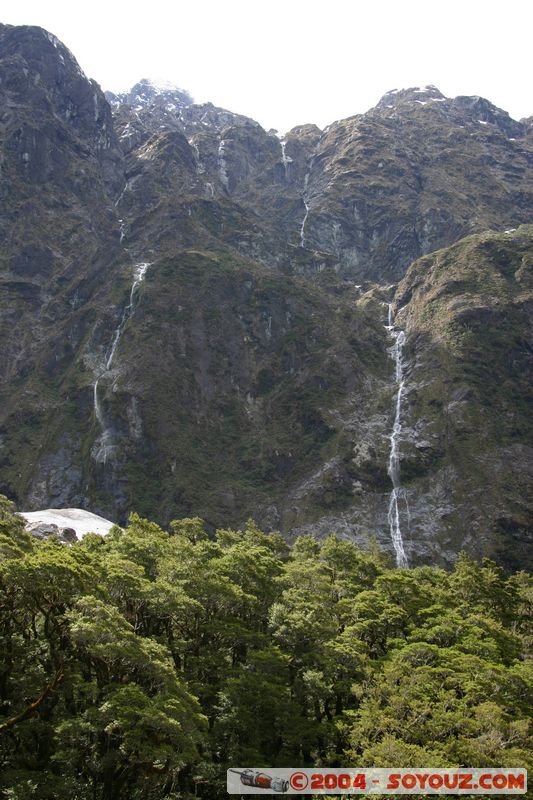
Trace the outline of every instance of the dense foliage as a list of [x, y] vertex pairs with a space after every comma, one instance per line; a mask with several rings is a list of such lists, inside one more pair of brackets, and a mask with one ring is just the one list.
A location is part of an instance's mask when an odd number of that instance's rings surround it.
[[374, 765], [379, 766], [533, 766], [529, 725], [533, 700], [533, 670], [531, 661], [533, 581], [525, 572], [507, 578], [492, 561], [480, 565], [462, 556], [451, 574], [428, 567], [398, 571], [380, 551], [361, 552], [352, 543], [331, 536], [321, 543], [304, 536], [289, 547], [279, 535], [263, 535], [251, 522], [243, 532], [220, 530], [208, 538], [200, 519], [175, 521], [168, 532], [133, 514], [125, 532], [115, 527], [105, 539], [92, 534], [73, 546], [31, 539], [5, 499], [0, 509], [0, 696], [0, 796], [14, 800], [128, 800], [225, 796], [225, 771], [228, 766]]

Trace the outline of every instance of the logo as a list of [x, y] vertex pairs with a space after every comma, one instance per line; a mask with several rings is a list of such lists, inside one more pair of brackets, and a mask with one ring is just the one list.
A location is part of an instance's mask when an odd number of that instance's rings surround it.
[[416, 795], [489, 795], [496, 796], [525, 794], [527, 790], [527, 772], [523, 769], [490, 769], [486, 768], [436, 769], [411, 768], [403, 769], [297, 768], [237, 768], [227, 770], [227, 789], [229, 794], [334, 794], [353, 795], [374, 794], [387, 795], [391, 794]]

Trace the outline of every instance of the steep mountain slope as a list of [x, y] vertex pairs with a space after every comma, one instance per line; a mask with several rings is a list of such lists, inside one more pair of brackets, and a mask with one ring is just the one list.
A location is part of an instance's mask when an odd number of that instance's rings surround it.
[[[84, 75], [68, 50], [43, 29], [0, 26], [0, 89], [5, 113], [0, 134], [3, 192], [1, 213], [2, 367], [0, 488], [27, 508], [81, 506], [121, 522], [132, 507], [163, 522], [183, 514], [204, 516], [210, 525], [237, 524], [252, 514], [264, 528], [321, 535], [336, 530], [363, 543], [374, 535], [391, 550], [389, 512], [392, 481], [387, 471], [397, 396], [387, 305], [393, 303], [395, 333], [405, 327], [400, 453], [400, 523], [409, 560], [448, 563], [463, 545], [476, 554], [495, 553], [511, 566], [523, 555], [531, 522], [523, 491], [531, 463], [526, 372], [530, 350], [528, 277], [533, 249], [529, 227], [510, 234], [481, 233], [490, 228], [502, 231], [531, 221], [533, 205], [533, 142], [531, 121], [517, 122], [482, 98], [446, 99], [433, 87], [388, 93], [373, 110], [320, 130], [305, 124], [280, 137], [249, 119], [209, 104], [195, 105], [185, 91], [141, 81], [127, 95], [106, 95]], [[518, 457], [525, 463], [520, 474], [508, 475]]]
[[[403, 382], [399, 443], [399, 515], [404, 548], [410, 561], [446, 563], [463, 547], [477, 556], [490, 555], [515, 569], [531, 561], [533, 513], [530, 488], [533, 480], [533, 403], [531, 379], [533, 364], [533, 227], [523, 225], [515, 231], [475, 235], [413, 263], [394, 295], [395, 326], [406, 334], [403, 350]], [[336, 420], [351, 448], [336, 450], [338, 456], [288, 495], [298, 508], [296, 518], [290, 512], [295, 508], [285, 504], [285, 525], [294, 531], [325, 535], [331, 529], [364, 543], [367, 531], [389, 532], [388, 514], [391, 487], [387, 467], [396, 391], [391, 382], [377, 381], [355, 395], [350, 411]], [[373, 288], [358, 301], [379, 316], [383, 312], [380, 294]], [[339, 475], [351, 475], [350, 487], [339, 484]], [[325, 495], [333, 496], [334, 511], [328, 513]]]
[[57, 499], [64, 503], [71, 488], [69, 480], [62, 481], [61, 469], [80, 472], [72, 463], [71, 452], [79, 447], [76, 432], [64, 428], [66, 409], [80, 399], [71, 394], [66, 377], [93, 327], [105, 324], [106, 307], [120, 290], [123, 257], [117, 218], [110, 196], [121, 186], [121, 157], [108, 105], [99, 87], [84, 76], [71, 53], [50, 34], [36, 28], [0, 27], [2, 125], [1, 130], [1, 269], [2, 293], [1, 338], [3, 464], [2, 479], [16, 495], [35, 478], [40, 461], [45, 472], [57, 464]]
[[489, 233], [470, 237], [414, 263], [397, 289], [398, 323], [407, 330], [406, 424], [402, 446], [402, 468], [410, 510], [410, 527], [414, 538], [429, 540], [431, 550], [446, 548], [451, 555], [463, 546], [477, 555], [491, 554], [515, 569], [528, 562], [532, 553], [533, 501], [530, 489], [533, 481], [533, 284], [533, 225], [502, 234]]
[[387, 94], [369, 114], [332, 124], [324, 134], [317, 149], [309, 182], [308, 243], [337, 253], [345, 271], [368, 278], [386, 280], [397, 279], [415, 258], [452, 242], [470, 233], [490, 228], [503, 229], [530, 220], [533, 197], [531, 142], [526, 138], [527, 126], [517, 122], [482, 98], [445, 98], [433, 87]]
[[275, 251], [268, 254], [277, 264], [288, 243], [283, 260], [298, 269], [298, 245], [331, 256], [345, 276], [384, 281], [397, 280], [413, 260], [471, 233], [493, 228], [502, 229], [529, 221], [533, 200], [533, 152], [529, 123], [513, 121], [510, 116], [480, 97], [447, 99], [434, 87], [387, 93], [371, 112], [332, 124], [322, 132], [314, 126], [303, 126], [290, 131], [281, 142], [250, 120], [210, 107], [180, 104], [181, 93], [161, 106], [161, 93], [144, 81], [132, 90], [136, 106], [120, 106], [116, 112], [120, 138], [129, 152], [162, 128], [182, 131], [192, 148], [198, 175], [198, 190], [203, 186], [207, 197], [223, 195], [257, 214], [275, 238]]

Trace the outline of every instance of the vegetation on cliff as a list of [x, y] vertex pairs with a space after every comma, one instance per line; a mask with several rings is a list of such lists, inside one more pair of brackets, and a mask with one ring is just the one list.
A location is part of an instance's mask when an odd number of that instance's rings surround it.
[[[105, 97], [56, 38], [38, 27], [0, 25], [0, 106], [6, 109], [0, 152], [2, 167], [0, 243], [0, 491], [26, 509], [83, 507], [123, 524], [131, 508], [165, 526], [174, 517], [201, 516], [210, 528], [238, 526], [252, 515], [261, 529], [322, 538], [334, 530], [364, 546], [370, 531], [390, 549], [388, 460], [396, 391], [385, 305], [393, 301], [396, 321], [406, 334], [401, 456], [401, 523], [409, 563], [449, 566], [462, 548], [476, 559], [487, 555], [510, 569], [530, 568], [533, 509], [527, 491], [533, 477], [530, 381], [533, 172], [531, 121], [516, 122], [482, 97], [445, 98], [434, 86], [389, 93], [372, 110], [319, 129], [312, 124], [296, 127], [281, 140], [252, 120], [208, 104], [194, 105], [182, 90], [160, 90], [145, 80], [125, 95]], [[135, 290], [135, 313], [126, 312], [141, 264], [146, 278]]]
[[[407, 331], [407, 375], [406, 422], [412, 433], [402, 441], [402, 472], [404, 485], [413, 487], [408, 499], [420, 519], [414, 522], [427, 540], [432, 518], [440, 520], [439, 545], [455, 553], [464, 548], [474, 557], [490, 556], [509, 569], [531, 568], [533, 506], [529, 490], [533, 476], [533, 424], [531, 312], [533, 307], [533, 225], [523, 225], [514, 230], [473, 235], [413, 263], [396, 291], [397, 324]], [[417, 505], [425, 510], [424, 519], [418, 513]]]

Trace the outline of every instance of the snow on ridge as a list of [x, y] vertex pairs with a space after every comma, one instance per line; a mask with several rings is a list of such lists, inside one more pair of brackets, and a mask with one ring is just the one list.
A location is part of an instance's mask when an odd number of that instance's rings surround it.
[[143, 79], [140, 83], [148, 84], [157, 94], [160, 94], [170, 92], [177, 92], [188, 95], [189, 93], [184, 89], [165, 79]]
[[59, 41], [56, 36], [49, 32], [46, 32], [46, 35], [49, 41], [53, 44], [54, 48], [58, 48]]
[[442, 93], [436, 86], [427, 84], [426, 86], [408, 87], [390, 90], [383, 95], [379, 102], [378, 107], [393, 107], [399, 102], [404, 102], [411, 103], [416, 102], [422, 105], [435, 102], [444, 102], [448, 99]]
[[128, 90], [121, 92], [109, 92], [108, 94], [113, 95], [115, 105], [125, 103], [138, 112], [142, 111], [147, 107], [155, 103], [158, 107], [165, 107], [167, 111], [171, 112], [193, 104], [194, 100], [188, 91], [179, 87], [168, 81], [142, 78]]

